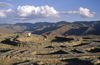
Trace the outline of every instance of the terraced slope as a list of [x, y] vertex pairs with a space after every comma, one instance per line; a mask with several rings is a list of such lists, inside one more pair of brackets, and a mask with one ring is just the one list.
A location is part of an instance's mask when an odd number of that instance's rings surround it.
[[[41, 36], [35, 37], [38, 39], [31, 41], [33, 40], [27, 41], [19, 39], [17, 40], [19, 41], [13, 41], [14, 37], [15, 36], [10, 36], [6, 38], [8, 39], [7, 40], [5, 39], [6, 40], [1, 40], [0, 47], [1, 51], [0, 52], [0, 57], [3, 59], [7, 58], [9, 59], [14, 58], [12, 59], [26, 60], [27, 62], [18, 63], [17, 65], [26, 64], [26, 65], [31, 64], [47, 64], [45, 63], [50, 64], [62, 64], [62, 62], [68, 62], [64, 64], [68, 64], [77, 65], [80, 64], [84, 65], [99, 64], [100, 62], [99, 63], [100, 54], [100, 36], [69, 36], [69, 38], [64, 38], [63, 36], [59, 36], [54, 38], [50, 40], [45, 40], [47, 41], [40, 39], [43, 37]], [[30, 36], [32, 37], [28, 37], [34, 39], [35, 39], [34, 36]], [[4, 45], [9, 45], [9, 44], [11, 45], [10, 46], [6, 46]], [[12, 45], [15, 44], [19, 44], [18, 46], [16, 45]], [[55, 63], [50, 62], [52, 61], [55, 61]], [[14, 44], [11, 44], [9, 43], [13, 43]], [[50, 39], [49, 36], [48, 39]], [[74, 62], [76, 61], [77, 63]], [[58, 61], [59, 59], [59, 63]], [[83, 61], [84, 60], [86, 61]]]

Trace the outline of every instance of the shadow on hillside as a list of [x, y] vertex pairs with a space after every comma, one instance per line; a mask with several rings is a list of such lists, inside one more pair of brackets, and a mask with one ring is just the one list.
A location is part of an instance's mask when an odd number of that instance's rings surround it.
[[59, 37], [56, 36], [55, 38], [57, 38], [51, 41], [52, 42], [60, 42], [71, 41], [75, 39], [71, 38]]
[[[22, 27], [22, 30], [24, 25], [25, 27], [27, 28], [22, 31], [22, 32], [27, 31], [34, 31], [34, 32], [31, 33], [34, 34], [38, 34], [39, 35], [46, 32], [55, 28], [56, 30], [56, 27], [52, 25], [55, 23], [42, 22], [39, 22], [34, 24], [30, 23], [17, 23], [13, 26], [18, 26]], [[36, 30], [42, 28], [44, 26], [49, 26], [51, 27], [47, 27], [42, 30], [38, 31], [35, 31]], [[20, 33], [20, 32], [19, 31], [19, 33]]]
[[11, 41], [9, 40], [11, 39], [8, 39], [1, 41], [1, 43], [10, 45], [17, 46], [18, 44], [18, 43]]
[[50, 55], [61, 54], [69, 54], [67, 52], [60, 50], [52, 53], [44, 54], [46, 53], [42, 54], [35, 54], [38, 55]]
[[81, 27], [78, 29], [71, 29], [63, 34], [64, 36], [67, 32], [67, 34], [72, 35], [82, 35], [82, 33], [83, 33], [90, 27]]
[[[29, 62], [30, 64], [29, 60], [25, 60], [27, 61], [16, 63], [12, 64], [14, 65], [28, 65]], [[32, 64], [37, 65], [34, 61]]]
[[[40, 35], [49, 31], [52, 31], [62, 27], [62, 26], [57, 27], [55, 26], [49, 26], [51, 27], [47, 27], [42, 30], [38, 30], [31, 33], [33, 34], [37, 34]], [[49, 33], [48, 32], [48, 34], [49, 34]]]
[[63, 62], [67, 62], [67, 64], [65, 65], [93, 65], [90, 61], [82, 60], [75, 58], [70, 59], [60, 60]]

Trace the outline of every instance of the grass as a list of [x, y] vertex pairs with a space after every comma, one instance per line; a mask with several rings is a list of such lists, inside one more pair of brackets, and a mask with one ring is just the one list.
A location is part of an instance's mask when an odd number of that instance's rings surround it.
[[54, 59], [48, 60], [44, 60], [43, 63], [44, 61], [44, 65], [49, 65], [51, 62], [53, 65], [57, 65], [55, 64], [58, 63], [61, 65], [69, 64], [67, 62], [63, 62], [58, 59], [52, 58]]
[[80, 57], [77, 59], [86, 60], [87, 60], [88, 57], [88, 61], [89, 60], [95, 59], [100, 57], [100, 56], [89, 56], [85, 57]]
[[2, 59], [0, 57], [0, 65], [12, 65], [16, 63], [23, 62], [26, 60], [20, 60], [14, 59], [10, 58], [12, 59], [6, 59], [8, 58]]

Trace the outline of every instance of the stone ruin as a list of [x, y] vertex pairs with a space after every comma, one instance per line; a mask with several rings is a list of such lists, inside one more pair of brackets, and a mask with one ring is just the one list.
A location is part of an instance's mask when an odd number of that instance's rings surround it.
[[[49, 41], [42, 42], [26, 41], [20, 41], [20, 39], [16, 41], [13, 41], [14, 37], [13, 36], [9, 36], [5, 39], [1, 40], [0, 50], [1, 48], [2, 50], [0, 52], [0, 56], [2, 59], [7, 58], [19, 59], [23, 59], [27, 61], [28, 62], [23, 62], [16, 65], [25, 65], [23, 64], [29, 65], [30, 63], [30, 65], [34, 64], [32, 65], [39, 64], [43, 64], [42, 62], [46, 60], [47, 61], [51, 61], [49, 60], [55, 59], [59, 60], [63, 62], [70, 62], [70, 64], [75, 65], [81, 64], [82, 65], [87, 65], [100, 64], [100, 36], [69, 36], [69, 38], [65, 38], [61, 36], [51, 38], [47, 38], [51, 40], [51, 41], [47, 42]], [[6, 47], [2, 44], [9, 44], [13, 46], [10, 47]], [[36, 41], [42, 40], [42, 36], [36, 39], [39, 39]], [[81, 60], [78, 58], [83, 58], [87, 60]], [[51, 65], [53, 65], [52, 62]], [[59, 63], [57, 64], [59, 65]], [[93, 58], [95, 59], [92, 59]]]

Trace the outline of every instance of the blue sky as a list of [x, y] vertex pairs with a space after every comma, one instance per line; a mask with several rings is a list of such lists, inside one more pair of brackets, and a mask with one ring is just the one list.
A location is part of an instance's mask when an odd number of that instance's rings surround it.
[[21, 22], [19, 23], [28, 22], [32, 23], [39, 22], [52, 22], [65, 21], [69, 22], [80, 21], [96, 21], [100, 20], [100, 0], [0, 0], [0, 23], [12, 23]]

